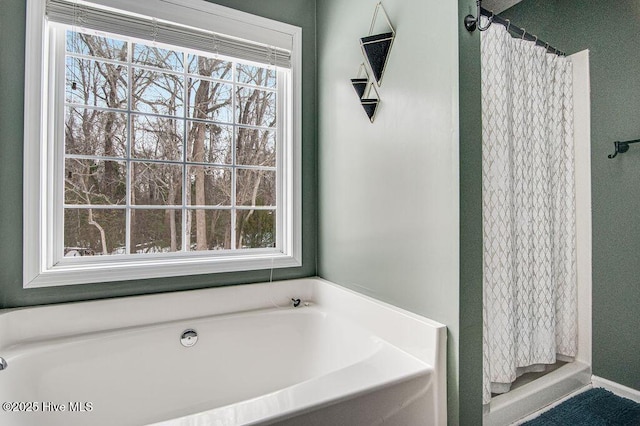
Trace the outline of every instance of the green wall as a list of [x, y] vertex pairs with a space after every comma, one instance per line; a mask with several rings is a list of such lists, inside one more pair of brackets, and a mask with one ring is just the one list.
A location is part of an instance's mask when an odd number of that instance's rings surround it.
[[[480, 93], [472, 90], [459, 95], [458, 88], [479, 88], [479, 37], [459, 32], [458, 3], [435, 0], [385, 0], [384, 5], [397, 32], [383, 81], [379, 90], [381, 101], [374, 124], [368, 122], [349, 79], [355, 78], [362, 59], [358, 39], [367, 33], [377, 0], [320, 0], [318, 4], [318, 96], [319, 227], [318, 273], [329, 280], [444, 323], [448, 328], [448, 424], [481, 425], [482, 309], [482, 257], [480, 163]], [[476, 2], [467, 0], [459, 3], [465, 11]]]
[[460, 364], [459, 383], [460, 425], [482, 425], [482, 351], [483, 251], [482, 212], [482, 143], [481, 102], [480, 36], [478, 30], [470, 34], [462, 24], [465, 15], [475, 14], [476, 6], [475, 0], [459, 0], [458, 19], [459, 43], [460, 149], [460, 302], [460, 337], [459, 360]]
[[[475, 10], [475, 0], [460, 0], [457, 4], [432, 0], [390, 0], [384, 1], [399, 34], [381, 92], [384, 101], [375, 124], [368, 123], [347, 78], [354, 77], [361, 60], [357, 39], [366, 33], [376, 0], [318, 0], [319, 64], [316, 63], [316, 0], [215, 0], [216, 3], [303, 27], [303, 222], [304, 267], [274, 271], [274, 278], [282, 279], [316, 275], [316, 254], [319, 257], [318, 271], [326, 278], [445, 323], [449, 329], [448, 354], [449, 424], [481, 425], [481, 322], [482, 268], [479, 34], [468, 34], [459, 23], [464, 15]], [[269, 271], [184, 277], [23, 290], [22, 285], [22, 166], [25, 0], [2, 0], [0, 58], [0, 198], [0, 235], [4, 236], [0, 251], [0, 308], [114, 297], [263, 281], [269, 278]], [[426, 25], [426, 17], [439, 14], [433, 25]], [[317, 116], [323, 123], [317, 128]]]
[[606, 155], [613, 153], [613, 140], [640, 139], [640, 3], [636, 0], [525, 0], [500, 15], [569, 54], [586, 49], [590, 50], [591, 97], [591, 117], [593, 272], [593, 374], [640, 390], [640, 263], [636, 258], [640, 250], [640, 147], [631, 145], [629, 152], [609, 160]]
[[[264, 281], [269, 279], [269, 271], [255, 271], [243, 273], [231, 273], [67, 286], [51, 288], [22, 289], [22, 176], [23, 138], [25, 20], [26, 0], [2, 0], [0, 16], [0, 30], [2, 37], [0, 48], [0, 140], [0, 233], [2, 240], [0, 247], [0, 308], [14, 307], [191, 289], [234, 284]], [[218, 0], [214, 3], [299, 26], [303, 29], [303, 250], [303, 267], [274, 271], [274, 279], [282, 279], [312, 276], [316, 274], [316, 212], [317, 208], [316, 181], [316, 109], [315, 0]]]

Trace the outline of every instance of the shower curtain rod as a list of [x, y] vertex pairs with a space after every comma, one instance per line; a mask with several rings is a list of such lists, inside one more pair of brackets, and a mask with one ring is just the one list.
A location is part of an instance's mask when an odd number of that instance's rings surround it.
[[526, 40], [533, 41], [538, 45], [546, 48], [547, 52], [561, 56], [565, 56], [567, 54], [551, 46], [547, 43], [541, 40], [536, 36], [529, 33], [525, 30], [512, 24], [509, 20], [501, 17], [486, 9], [481, 8], [481, 14], [486, 17], [489, 18], [491, 23], [496, 23], [504, 26], [510, 32]]

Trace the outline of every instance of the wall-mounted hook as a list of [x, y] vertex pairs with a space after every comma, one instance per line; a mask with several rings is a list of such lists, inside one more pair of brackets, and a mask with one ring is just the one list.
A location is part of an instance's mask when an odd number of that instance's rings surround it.
[[464, 23], [465, 27], [470, 33], [477, 29], [480, 31], [485, 31], [490, 27], [493, 20], [493, 12], [491, 12], [491, 17], [488, 18], [488, 23], [483, 27], [480, 22], [481, 18], [481, 6], [482, 0], [476, 0], [477, 10], [476, 17], [470, 14], [464, 17]]
[[607, 157], [611, 159], [614, 158], [620, 153], [620, 154], [625, 153], [629, 150], [629, 144], [636, 143], [640, 142], [640, 138], [636, 140], [624, 141], [616, 141], [614, 142], [615, 152]]

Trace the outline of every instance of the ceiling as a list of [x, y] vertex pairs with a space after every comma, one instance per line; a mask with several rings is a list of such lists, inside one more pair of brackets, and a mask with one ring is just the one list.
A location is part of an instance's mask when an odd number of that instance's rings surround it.
[[482, 7], [488, 10], [492, 11], [497, 14], [520, 2], [521, 0], [484, 0], [482, 3]]

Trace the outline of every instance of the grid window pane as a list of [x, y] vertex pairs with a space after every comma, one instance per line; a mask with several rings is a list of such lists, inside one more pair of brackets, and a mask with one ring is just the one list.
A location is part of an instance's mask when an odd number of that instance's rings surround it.
[[136, 114], [132, 116], [132, 131], [131, 156], [135, 158], [159, 160], [182, 161], [183, 150], [184, 121], [170, 118]]
[[184, 70], [184, 54], [173, 50], [138, 43], [134, 43], [132, 51], [132, 62], [136, 64], [174, 71], [181, 72]]
[[229, 84], [202, 79], [189, 78], [189, 117], [201, 120], [209, 120], [218, 122], [229, 123], [233, 123], [232, 104], [232, 94], [233, 86]]
[[237, 154], [237, 164], [242, 165], [246, 165], [272, 167], [276, 167], [276, 135], [275, 131], [239, 127], [237, 131], [236, 150]]
[[189, 236], [188, 234], [189, 242], [188, 246], [190, 251], [217, 250], [227, 250], [231, 249], [231, 210], [210, 210], [198, 209], [196, 210], [188, 210]]
[[70, 154], [93, 156], [125, 157], [127, 149], [127, 114], [120, 112], [86, 108], [68, 107], [65, 113], [65, 153]]
[[189, 204], [195, 206], [231, 206], [231, 169], [227, 168], [194, 166], [189, 166], [188, 170], [188, 175], [191, 186], [191, 195]]
[[67, 158], [65, 162], [65, 182], [64, 199], [66, 204], [89, 205], [120, 205], [126, 203], [126, 163], [118, 161], [90, 160], [73, 158]]
[[183, 116], [184, 100], [183, 102], [184, 79], [183, 75], [158, 72], [138, 68], [134, 68], [132, 72], [132, 110], [152, 114], [179, 116]]
[[72, 31], [66, 31], [66, 52], [77, 54], [126, 62], [128, 53], [128, 43], [125, 41], [78, 32]]
[[196, 121], [189, 121], [189, 131], [188, 133], [190, 149], [187, 154], [187, 162], [221, 164], [232, 164], [232, 150], [233, 126]]
[[132, 209], [130, 221], [131, 231], [131, 254], [163, 253], [181, 251], [182, 247], [182, 211], [178, 209]]
[[131, 205], [147, 205], [178, 206], [182, 204], [182, 166], [173, 164], [133, 162], [131, 169], [132, 178]]
[[276, 206], [276, 171], [242, 169], [238, 169], [236, 180], [236, 204], [242, 206]]
[[276, 92], [246, 87], [238, 87], [236, 93], [236, 117], [237, 123], [241, 124], [265, 127], [274, 127], [276, 124]]
[[232, 62], [201, 56], [189, 54], [187, 57], [188, 67], [188, 72], [191, 74], [222, 80], [232, 80]]
[[277, 81], [275, 69], [255, 66], [244, 64], [238, 64], [236, 73], [238, 82], [240, 83], [265, 87], [270, 88], [276, 88]]
[[64, 253], [65, 257], [84, 256], [92, 256], [118, 254], [125, 254], [125, 233], [126, 213], [125, 209], [95, 209], [73, 208], [64, 210]]
[[276, 224], [275, 220], [276, 216], [275, 212], [271, 210], [239, 210], [237, 213], [236, 227], [237, 243], [237, 247], [241, 249], [275, 247], [276, 243]]
[[72, 57], [66, 57], [66, 82], [65, 87], [66, 101], [70, 103], [117, 109], [125, 109], [128, 105], [128, 67], [124, 64], [118, 64]]

